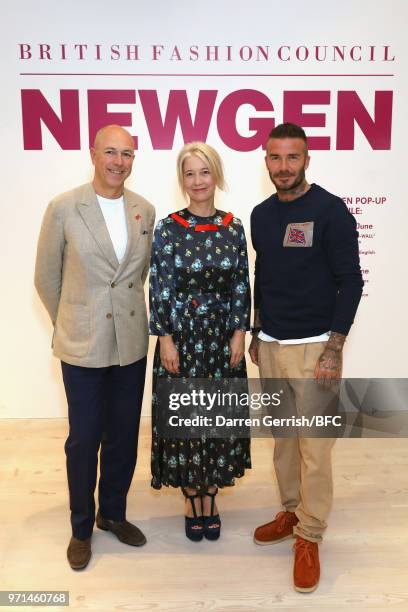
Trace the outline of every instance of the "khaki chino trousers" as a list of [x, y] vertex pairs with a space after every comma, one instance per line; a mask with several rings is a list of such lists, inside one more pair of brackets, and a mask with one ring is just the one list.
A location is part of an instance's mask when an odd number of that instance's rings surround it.
[[[301, 437], [294, 432], [290, 437], [275, 437], [274, 463], [282, 505], [288, 511], [295, 512], [299, 521], [293, 532], [306, 540], [319, 543], [327, 526], [327, 519], [332, 505], [333, 489], [331, 459], [331, 451], [336, 439], [321, 437]], [[313, 393], [302, 393], [296, 386], [296, 379], [313, 379], [315, 367], [318, 359], [324, 350], [326, 343], [322, 342], [304, 344], [286, 345], [275, 342], [267, 342], [259, 340], [259, 360], [260, 378], [265, 379], [285, 379], [286, 387], [291, 386], [295, 412], [299, 416], [309, 417], [321, 410], [311, 398], [320, 392], [317, 384], [304, 385], [308, 390], [312, 389]]]

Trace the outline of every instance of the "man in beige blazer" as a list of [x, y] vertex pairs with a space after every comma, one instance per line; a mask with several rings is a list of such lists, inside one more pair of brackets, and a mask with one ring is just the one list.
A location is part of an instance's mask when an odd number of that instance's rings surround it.
[[83, 569], [91, 558], [91, 539], [95, 517], [94, 493], [97, 475], [98, 453], [100, 448], [99, 508], [96, 518], [98, 528], [112, 532], [124, 543], [139, 547], [147, 541], [141, 531], [126, 520], [126, 498], [136, 463], [138, 434], [145, 376], [148, 330], [144, 291], [144, 284], [148, 271], [155, 213], [152, 205], [139, 195], [124, 188], [124, 182], [131, 172], [134, 156], [134, 140], [126, 130], [118, 126], [105, 126], [97, 134], [90, 154], [95, 171], [93, 181], [56, 197], [49, 205], [45, 214], [38, 243], [35, 277], [35, 286], [54, 326], [53, 352], [61, 361], [67, 399], [70, 430], [65, 446], [71, 513], [72, 535], [67, 551], [68, 561], [73, 569]]

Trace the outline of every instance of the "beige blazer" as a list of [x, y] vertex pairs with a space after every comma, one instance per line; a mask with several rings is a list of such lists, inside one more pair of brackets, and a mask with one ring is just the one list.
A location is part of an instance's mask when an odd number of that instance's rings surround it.
[[49, 314], [54, 325], [53, 348], [54, 355], [69, 364], [87, 367], [101, 367], [120, 364], [124, 366], [146, 356], [148, 344], [148, 326], [144, 292], [144, 283], [148, 273], [155, 212], [151, 204], [136, 193], [125, 189], [124, 196], [128, 233], [128, 241], [125, 256], [119, 265], [103, 215], [97, 200], [92, 184], [86, 184], [58, 196], [50, 203], [44, 216], [38, 244], [35, 274], [35, 285], [41, 299]]

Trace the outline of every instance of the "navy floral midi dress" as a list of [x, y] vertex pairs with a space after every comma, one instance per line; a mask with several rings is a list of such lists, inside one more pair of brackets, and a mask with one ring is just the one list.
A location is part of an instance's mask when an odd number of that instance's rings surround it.
[[152, 414], [152, 487], [158, 489], [162, 486], [189, 487], [204, 491], [210, 486], [233, 486], [237, 477], [243, 477], [246, 468], [251, 467], [249, 438], [221, 438], [172, 439], [159, 436], [158, 419], [158, 400], [155, 392], [159, 378], [216, 378], [246, 377], [246, 366], [244, 357], [235, 369], [230, 368], [230, 339], [235, 329], [249, 330], [250, 296], [246, 240], [242, 222], [231, 214], [220, 211], [209, 217], [197, 216], [184, 209], [159, 221], [154, 234], [150, 275], [150, 334], [159, 336], [171, 334], [179, 353], [180, 374], [171, 374], [161, 365], [159, 339], [156, 345], [153, 367]]

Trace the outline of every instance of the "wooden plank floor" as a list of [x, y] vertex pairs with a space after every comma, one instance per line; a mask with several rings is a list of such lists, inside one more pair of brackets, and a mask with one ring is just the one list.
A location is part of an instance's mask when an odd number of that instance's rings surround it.
[[0, 420], [0, 589], [70, 590], [70, 608], [81, 610], [162, 610], [182, 612], [208, 611], [248, 612], [270, 610], [408, 610], [408, 445], [406, 440], [355, 439], [337, 441], [334, 452], [335, 500], [325, 541], [320, 548], [322, 575], [319, 589], [313, 594], [297, 594], [292, 587], [292, 540], [274, 546], [258, 547], [251, 540], [254, 526], [270, 519], [279, 508], [272, 462], [273, 440], [253, 440], [253, 468], [235, 488], [222, 492], [219, 502], [223, 521], [222, 538], [217, 542], [190, 543], [183, 534], [182, 503], [178, 490], [153, 491], [150, 487], [149, 463], [150, 449], [150, 418], [144, 417], [142, 422], [138, 465], [128, 500], [128, 518], [138, 524], [148, 538], [147, 546], [137, 550], [121, 544], [111, 534], [95, 530], [93, 538], [93, 558], [84, 572], [73, 572], [66, 563], [65, 550], [70, 536], [63, 446], [67, 431], [66, 419]]

